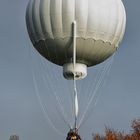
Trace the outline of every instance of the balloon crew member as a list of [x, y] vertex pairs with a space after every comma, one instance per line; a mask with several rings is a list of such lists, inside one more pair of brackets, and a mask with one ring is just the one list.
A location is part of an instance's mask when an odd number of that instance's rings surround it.
[[71, 128], [67, 135], [66, 140], [81, 140], [81, 138], [79, 134], [78, 133], [78, 129], [72, 130]]

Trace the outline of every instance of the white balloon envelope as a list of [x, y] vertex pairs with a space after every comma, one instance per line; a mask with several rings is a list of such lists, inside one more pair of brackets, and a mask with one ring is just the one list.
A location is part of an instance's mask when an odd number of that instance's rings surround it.
[[122, 39], [125, 31], [126, 22], [126, 18], [125, 9], [121, 0], [30, 0], [27, 8], [26, 15], [26, 20], [28, 32], [31, 40], [34, 46], [38, 51], [41, 55], [50, 61], [58, 65], [64, 66], [64, 76], [69, 79], [71, 74], [68, 69], [73, 72], [71, 65], [73, 56], [73, 39], [72, 22], [76, 21], [77, 26], [76, 27], [76, 62], [80, 66], [76, 65], [77, 73], [80, 75], [86, 76], [86, 66], [92, 66], [101, 63], [109, 57], [117, 50]]
[[[28, 33], [33, 45], [40, 54], [51, 62], [61, 66], [63, 66], [63, 74], [66, 79], [74, 79], [74, 92], [73, 105], [75, 118], [74, 127], [72, 128], [77, 128], [77, 124], [78, 110], [79, 112], [76, 84], [75, 80], [82, 79], [86, 77], [87, 73], [87, 67], [96, 65], [104, 61], [112, 55], [117, 50], [122, 39], [125, 31], [126, 22], [126, 18], [125, 9], [121, 0], [30, 0], [26, 12], [26, 22]], [[94, 96], [90, 96], [92, 97], [89, 101], [87, 107], [89, 106]], [[100, 83], [97, 84], [99, 87]], [[85, 110], [84, 114], [87, 112]], [[95, 93], [97, 89], [96, 87]]]

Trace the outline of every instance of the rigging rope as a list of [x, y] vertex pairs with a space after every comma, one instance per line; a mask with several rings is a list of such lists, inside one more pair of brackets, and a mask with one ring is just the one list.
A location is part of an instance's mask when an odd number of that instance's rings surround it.
[[45, 117], [48, 121], [50, 125], [54, 130], [56, 133], [62, 136], [66, 136], [56, 128], [53, 124], [53, 123], [50, 118], [46, 112], [47, 108], [45, 108], [42, 102], [41, 97], [40, 97], [38, 88], [35, 78], [34, 73], [32, 73], [33, 83], [34, 83], [35, 91], [37, 97], [42, 111]]
[[[92, 102], [95, 98], [99, 89], [101, 86], [103, 82], [105, 76], [107, 72], [109, 72], [110, 69], [113, 62], [114, 54], [111, 59], [112, 60], [109, 60], [103, 68], [102, 72], [101, 70], [101, 74], [99, 78], [98, 80], [97, 78], [97, 84], [95, 86], [94, 90], [90, 90], [93, 91], [92, 94], [93, 95], [89, 98], [90, 100], [86, 103], [88, 103], [84, 112], [79, 123], [78, 128], [80, 127], [84, 120], [86, 114], [89, 109], [90, 106]], [[95, 101], [94, 106], [97, 104], [98, 97]]]
[[[68, 117], [66, 117], [66, 113], [62, 104], [62, 100], [59, 98], [62, 96], [57, 96], [56, 90], [53, 89], [55, 88], [53, 88], [51, 83], [49, 82], [53, 80], [49, 78], [52, 78], [49, 76], [53, 75], [49, 73], [49, 71], [47, 72], [50, 74], [45, 75], [47, 74], [43, 74], [42, 77], [43, 80], [45, 84], [47, 84], [51, 87], [52, 91], [52, 93], [54, 96], [56, 100], [56, 104], [57, 103], [59, 108], [61, 112], [59, 113], [61, 114], [63, 119], [70, 129], [72, 127], [70, 123], [69, 122]], [[42, 61], [41, 66], [43, 66], [45, 69], [45, 64], [44, 66], [41, 58], [41, 63]], [[54, 75], [52, 76], [54, 76], [56, 72], [53, 72]], [[56, 80], [57, 78], [58, 77], [53, 78]], [[47, 81], [45, 80], [48, 79]]]
[[[114, 59], [114, 55], [116, 54], [114, 54], [110, 61], [110, 64], [107, 72], [106, 73], [108, 76], [111, 69]], [[93, 109], [97, 104], [98, 102], [100, 97], [99, 96], [101, 96], [101, 92], [99, 92], [98, 96], [97, 96], [96, 96], [94, 104], [92, 107]], [[81, 125], [82, 125], [87, 121], [85, 120], [89, 120], [87, 119], [91, 116], [90, 115], [92, 112], [89, 112], [90, 114], [86, 115], [86, 119], [85, 117], [84, 120], [79, 127], [81, 127]], [[105, 83], [105, 78], [103, 84], [101, 84], [100, 89], [102, 88]], [[92, 110], [92, 109], [91, 108], [91, 110]]]
[[[61, 132], [60, 133], [59, 129], [56, 128], [50, 118], [48, 114], [47, 113], [47, 109], [43, 104], [43, 103], [39, 94], [39, 91], [35, 77], [35, 74], [33, 70], [32, 66], [31, 67], [32, 77], [35, 90], [35, 93], [39, 102], [41, 109], [46, 119], [50, 125], [54, 130], [56, 133], [62, 136], [66, 136]], [[31, 65], [33, 64], [32, 59], [31, 57]], [[31, 48], [30, 50], [30, 58], [31, 56]]]

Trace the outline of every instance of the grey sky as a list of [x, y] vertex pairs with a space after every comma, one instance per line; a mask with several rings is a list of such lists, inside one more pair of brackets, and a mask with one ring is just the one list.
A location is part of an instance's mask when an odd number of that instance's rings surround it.
[[[0, 139], [6, 140], [9, 139], [10, 135], [15, 134], [19, 135], [21, 140], [34, 140], [57, 139], [61, 140], [66, 138], [58, 135], [57, 135], [46, 121], [46, 120], [41, 110], [36, 96], [34, 90], [32, 78], [31, 73], [30, 59], [29, 52], [32, 45], [31, 44], [26, 30], [25, 21], [25, 11], [28, 0], [0, 0]], [[140, 7], [139, 9], [140, 1], [138, 0], [124, 0], [124, 4], [126, 9], [127, 19], [127, 24], [125, 36], [120, 48], [117, 53], [111, 70], [109, 78], [105, 86], [100, 92], [103, 92], [96, 107], [94, 111], [87, 121], [83, 124], [80, 130], [80, 133], [85, 140], [90, 140], [93, 132], [99, 132], [103, 133], [104, 127], [106, 125], [112, 128], [129, 132], [130, 128], [130, 122], [135, 118], [140, 117], [140, 112], [139, 108], [140, 104], [140, 61], [140, 46], [139, 48], [140, 40], [140, 20], [139, 16], [140, 12]], [[64, 128], [61, 125], [60, 128]]]

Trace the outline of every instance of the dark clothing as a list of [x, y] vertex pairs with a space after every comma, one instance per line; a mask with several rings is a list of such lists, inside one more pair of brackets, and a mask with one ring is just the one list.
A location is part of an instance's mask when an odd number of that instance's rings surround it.
[[67, 135], [67, 136], [66, 140], [81, 140], [80, 134], [79, 136], [78, 133], [71, 131], [73, 132], [70, 131]]

